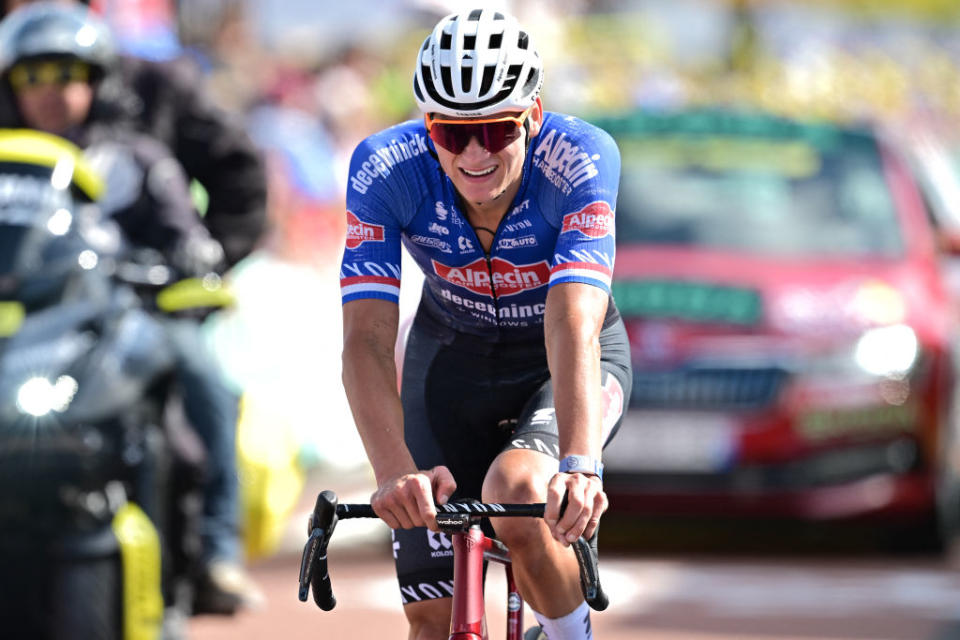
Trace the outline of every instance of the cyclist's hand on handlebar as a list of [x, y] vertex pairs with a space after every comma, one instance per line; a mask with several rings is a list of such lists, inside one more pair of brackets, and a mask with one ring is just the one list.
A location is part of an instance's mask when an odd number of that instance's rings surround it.
[[371, 505], [376, 513], [392, 529], [424, 526], [437, 531], [434, 497], [436, 495], [436, 504], [445, 504], [456, 488], [456, 484], [450, 471], [444, 466], [438, 466], [428, 470], [408, 473], [383, 481], [371, 497]]
[[[562, 472], [554, 475], [549, 482], [544, 518], [554, 538], [567, 546], [582, 536], [589, 539], [597, 527], [601, 516], [608, 506], [608, 500], [602, 489], [602, 483], [598, 477], [580, 473], [568, 473]], [[561, 516], [561, 506], [566, 494], [567, 504]]]

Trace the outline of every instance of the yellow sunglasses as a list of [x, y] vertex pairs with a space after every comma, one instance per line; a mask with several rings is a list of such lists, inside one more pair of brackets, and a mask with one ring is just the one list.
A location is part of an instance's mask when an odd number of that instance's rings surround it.
[[90, 65], [80, 60], [47, 60], [22, 62], [13, 66], [9, 74], [10, 85], [16, 91], [29, 87], [43, 85], [64, 85], [74, 82], [88, 83], [90, 79]]

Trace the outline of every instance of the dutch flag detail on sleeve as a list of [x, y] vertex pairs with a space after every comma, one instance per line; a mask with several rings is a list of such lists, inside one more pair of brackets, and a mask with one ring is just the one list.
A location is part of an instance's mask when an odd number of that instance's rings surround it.
[[590, 284], [597, 286], [609, 292], [611, 284], [612, 274], [611, 270], [604, 265], [586, 262], [568, 262], [555, 265], [551, 270], [550, 281], [550, 286], [563, 282], [578, 282]]
[[400, 280], [396, 278], [380, 276], [365, 276], [353, 276], [341, 278], [340, 282], [342, 302], [344, 303], [358, 299], [383, 299], [399, 303], [400, 285]]

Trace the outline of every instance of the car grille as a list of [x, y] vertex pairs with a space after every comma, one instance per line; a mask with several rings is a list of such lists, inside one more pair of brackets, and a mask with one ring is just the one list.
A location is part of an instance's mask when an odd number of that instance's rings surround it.
[[652, 371], [634, 370], [630, 406], [638, 408], [726, 409], [749, 409], [766, 407], [774, 402], [787, 376], [786, 370], [776, 368], [744, 369], [740, 368], [687, 368], [667, 371]]

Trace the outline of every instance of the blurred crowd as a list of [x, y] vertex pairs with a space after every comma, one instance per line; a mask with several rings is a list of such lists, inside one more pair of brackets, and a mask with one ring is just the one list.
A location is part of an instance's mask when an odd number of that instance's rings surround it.
[[[898, 2], [891, 0], [871, 2], [756, 0], [560, 0], [500, 2], [533, 29], [551, 78], [544, 96], [546, 107], [587, 116], [603, 111], [697, 103], [746, 104], [791, 114], [838, 119], [919, 120], [951, 131], [960, 118], [960, 9], [948, 1]], [[195, 57], [205, 70], [210, 91], [223, 107], [245, 119], [249, 131], [268, 159], [270, 179], [271, 250], [295, 262], [323, 265], [336, 260], [342, 227], [341, 212], [347, 161], [354, 145], [367, 134], [413, 115], [410, 56], [437, 18], [465, 3], [458, 0], [367, 1], [361, 10], [350, 3], [267, 0], [192, 0], [164, 10], [158, 7], [172, 0], [139, 0], [135, 2], [104, 2], [128, 49], [146, 55], [171, 55], [157, 29], [141, 24], [146, 20], [171, 20], [168, 26], [185, 54]]]

